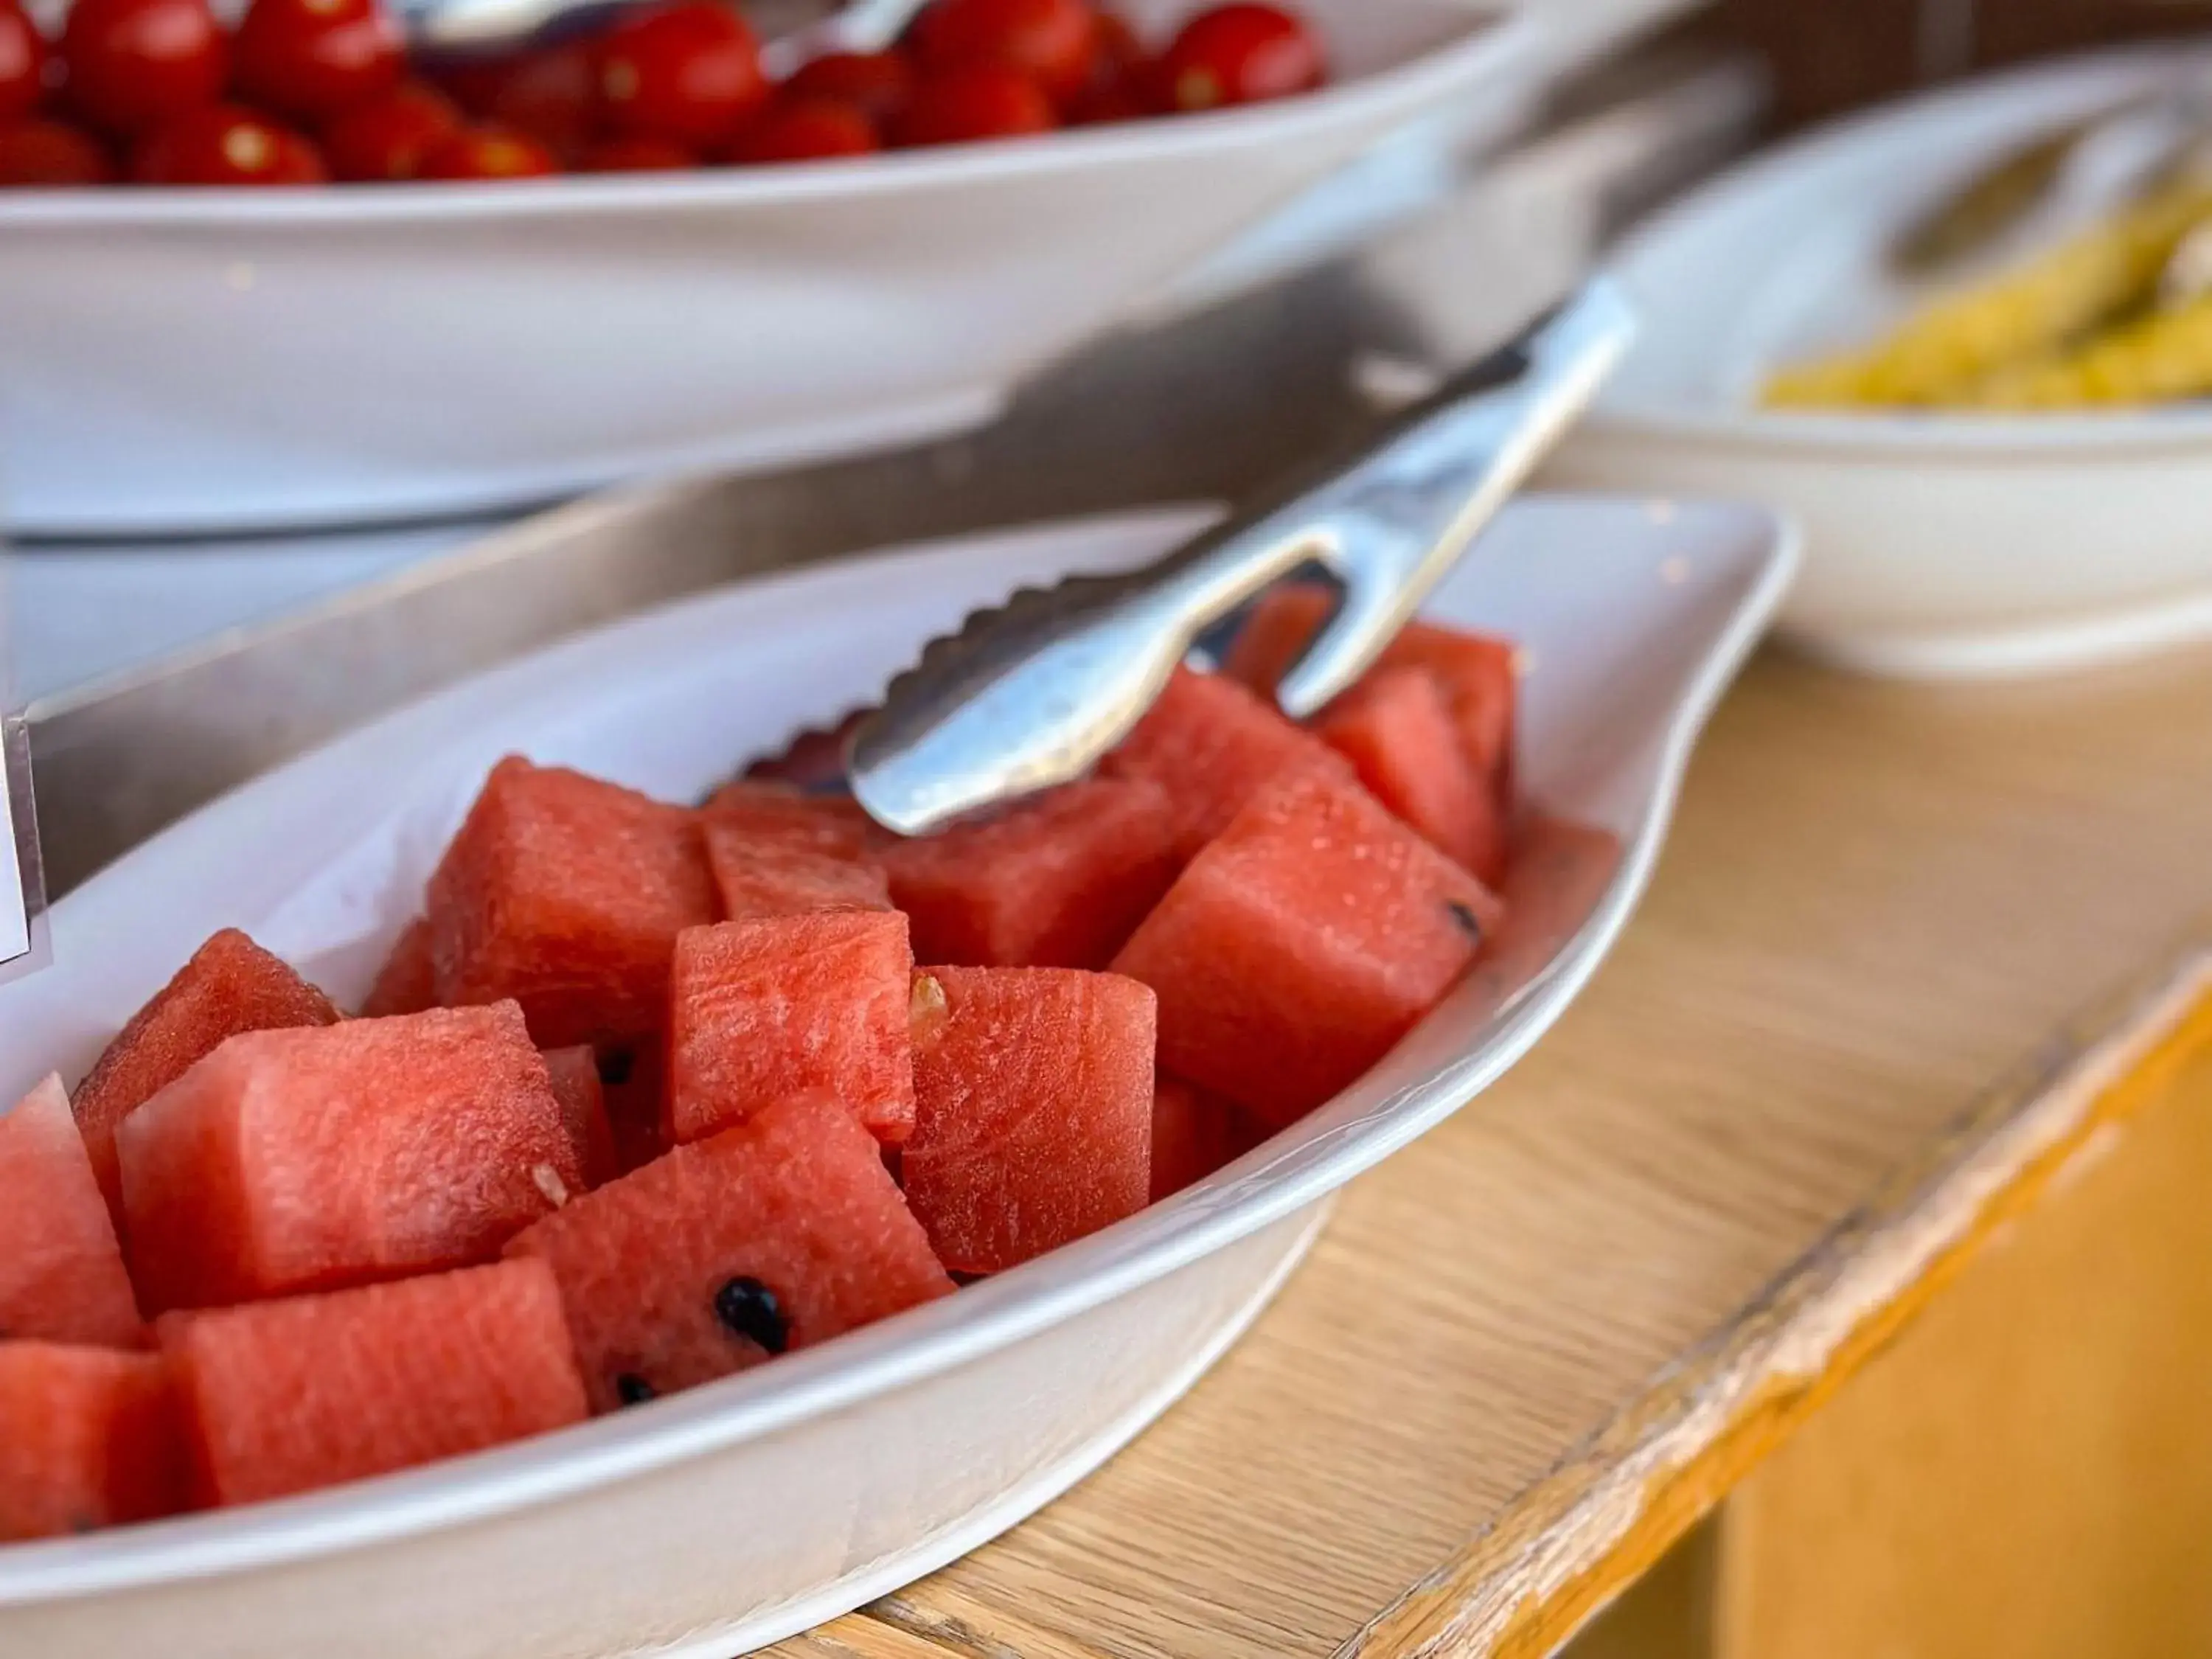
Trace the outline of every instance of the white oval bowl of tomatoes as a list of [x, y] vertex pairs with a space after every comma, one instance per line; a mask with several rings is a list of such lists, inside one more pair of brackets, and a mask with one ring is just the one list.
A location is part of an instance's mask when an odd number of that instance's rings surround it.
[[16, 534], [101, 535], [314, 527], [513, 507], [646, 473], [786, 464], [911, 441], [984, 422], [1024, 375], [1078, 344], [1280, 206], [1395, 134], [1478, 128], [1519, 96], [1526, 31], [1462, 0], [1301, 0], [1298, 9], [1241, 0], [934, 0], [893, 52], [818, 61], [772, 83], [741, 15], [720, 0], [649, 0], [594, 36], [497, 59], [415, 63], [377, 0], [252, 0], [228, 24], [200, 0], [79, 0], [43, 31], [0, 0], [0, 493]]

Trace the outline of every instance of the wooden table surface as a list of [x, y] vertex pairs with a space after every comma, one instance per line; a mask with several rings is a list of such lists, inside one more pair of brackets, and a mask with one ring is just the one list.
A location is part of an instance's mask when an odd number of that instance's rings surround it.
[[2127, 1066], [2207, 1037], [2193, 920], [2212, 898], [2212, 652], [2091, 676], [2003, 687], [1906, 687], [1856, 681], [1772, 653], [1755, 663], [1708, 733], [1654, 890], [1609, 964], [1535, 1054], [1446, 1126], [1352, 1187], [1312, 1257], [1245, 1341], [1148, 1434], [1059, 1504], [950, 1570], [786, 1648], [809, 1659], [1027, 1659], [1544, 1653], [1644, 1568], [1923, 1297], [1944, 1270], [2106, 1112], [2125, 1109]]

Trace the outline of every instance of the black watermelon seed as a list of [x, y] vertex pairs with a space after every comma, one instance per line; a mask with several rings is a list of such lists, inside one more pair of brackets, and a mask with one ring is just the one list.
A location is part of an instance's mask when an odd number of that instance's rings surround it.
[[1470, 939], [1480, 940], [1483, 938], [1483, 930], [1480, 921], [1472, 908], [1462, 902], [1448, 901], [1446, 906], [1455, 922]]
[[632, 1407], [649, 1402], [657, 1398], [657, 1391], [647, 1379], [635, 1373], [626, 1372], [617, 1375], [614, 1380], [615, 1390], [623, 1407]]
[[754, 1342], [771, 1355], [784, 1353], [788, 1343], [788, 1329], [775, 1292], [757, 1279], [741, 1276], [729, 1279], [714, 1294], [714, 1310], [717, 1318], [731, 1333]]
[[600, 1082], [605, 1087], [618, 1087], [629, 1083], [633, 1074], [635, 1060], [634, 1051], [624, 1048], [599, 1052], [596, 1056], [596, 1066]]

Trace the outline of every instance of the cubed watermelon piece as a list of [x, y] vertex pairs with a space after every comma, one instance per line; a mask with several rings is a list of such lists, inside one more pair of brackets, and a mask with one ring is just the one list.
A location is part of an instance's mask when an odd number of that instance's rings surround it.
[[1054, 969], [984, 969], [927, 968], [916, 976], [914, 1027], [917, 1121], [902, 1161], [906, 1197], [948, 1269], [976, 1274], [1002, 1271], [1139, 1211], [1149, 1200], [1154, 1089], [1155, 998], [1146, 987], [1123, 976]]
[[1224, 1098], [1186, 1080], [1162, 1073], [1156, 1079], [1152, 1122], [1151, 1200], [1156, 1203], [1207, 1177], [1259, 1145], [1267, 1136], [1249, 1117]]
[[144, 1333], [112, 1219], [58, 1077], [50, 1077], [0, 1120], [0, 1340], [11, 1338], [128, 1348], [140, 1346]]
[[865, 712], [856, 712], [845, 716], [834, 728], [809, 730], [796, 736], [781, 753], [754, 761], [744, 771], [745, 781], [780, 782], [817, 793], [842, 791], [847, 781], [845, 747], [850, 736], [866, 717]]
[[[1470, 763], [1496, 787], [1502, 811], [1511, 805], [1518, 654], [1511, 641], [1415, 621], [1402, 629], [1376, 664], [1376, 669], [1423, 668], [1436, 677], [1451, 709]], [[1334, 598], [1328, 590], [1308, 582], [1278, 586], [1262, 599], [1231, 647], [1223, 672], [1268, 697], [1334, 608]]]
[[1492, 888], [1504, 879], [1507, 854], [1507, 826], [1492, 781], [1469, 761], [1455, 720], [1436, 678], [1422, 668], [1376, 670], [1333, 705], [1317, 727], [1323, 739], [1349, 761], [1363, 783], [1386, 807]]
[[231, 1036], [247, 1031], [331, 1024], [341, 1017], [326, 996], [241, 932], [228, 928], [212, 936], [171, 981], [125, 1026], [74, 1093], [72, 1106], [103, 1193], [119, 1220], [121, 1195], [114, 1146], [115, 1127], [138, 1107]]
[[744, 823], [708, 817], [702, 822], [702, 832], [724, 917], [728, 920], [843, 911], [886, 911], [893, 908], [884, 868], [863, 854], [843, 855], [773, 836], [763, 836]]
[[687, 931], [678, 943], [672, 980], [667, 1139], [678, 1144], [702, 1139], [789, 1096], [821, 1089], [843, 1101], [881, 1141], [902, 1143], [912, 1129], [914, 1099], [908, 1019], [912, 966], [906, 917], [896, 912], [854, 912], [759, 918]]
[[493, 1258], [507, 1238], [582, 1188], [582, 1176], [543, 1060], [529, 1041], [520, 1010], [512, 1003], [234, 1037], [127, 1120], [118, 1134], [132, 1273], [147, 1311], [216, 1305], [465, 1265]]
[[73, 1535], [110, 1525], [158, 1517], [179, 1509], [183, 1497], [178, 1425], [168, 1365], [157, 1355], [30, 1340], [0, 1340], [0, 1543]]
[[711, 796], [702, 811], [703, 818], [755, 843], [772, 842], [847, 860], [863, 860], [884, 835], [850, 797], [807, 793], [784, 783], [747, 779], [725, 785]]
[[991, 817], [886, 847], [883, 855], [894, 900], [909, 915], [916, 955], [923, 961], [957, 965], [1102, 968], [1180, 872], [1179, 821], [1164, 790], [1149, 777], [1093, 778], [1059, 788]]
[[551, 1088], [560, 1106], [563, 1127], [577, 1155], [584, 1190], [598, 1187], [620, 1172], [597, 1055], [591, 1048], [580, 1046], [544, 1053]]
[[594, 1408], [604, 1412], [710, 1381], [874, 1322], [951, 1291], [952, 1285], [850, 1106], [827, 1095], [800, 1095], [776, 1103], [724, 1133], [685, 1146], [584, 1197], [524, 1232], [507, 1247], [511, 1258], [543, 1258], [556, 1278]]
[[588, 1405], [552, 1274], [542, 1261], [519, 1260], [355, 1289], [163, 1317], [156, 1328], [176, 1374], [191, 1459], [204, 1501], [225, 1506], [303, 1492], [491, 1447], [584, 1420]]
[[380, 1018], [419, 1012], [439, 1005], [431, 927], [427, 917], [418, 917], [405, 926], [382, 965], [362, 1007], [362, 1017]]
[[1150, 777], [1166, 792], [1176, 816], [1177, 853], [1185, 861], [1217, 835], [1248, 801], [1280, 777], [1310, 773], [1344, 775], [1346, 764], [1315, 735], [1285, 719], [1278, 709], [1233, 680], [1178, 667], [1157, 702], [1105, 763], [1109, 775]]
[[596, 1053], [617, 1172], [626, 1174], [663, 1155], [670, 1148], [665, 1129], [668, 1115], [666, 1055], [664, 1040], [637, 1046], [602, 1048]]
[[550, 1048], [635, 1041], [663, 1029], [669, 963], [680, 931], [715, 920], [718, 906], [694, 813], [580, 773], [510, 757], [497, 765], [430, 884], [429, 907], [440, 1002], [451, 1006], [489, 1004], [510, 999], [520, 1003], [535, 1040]]
[[1288, 781], [1251, 805], [1194, 860], [1117, 958], [1115, 968], [1158, 993], [1160, 1066], [1226, 1096], [1273, 1128], [1290, 1123], [1347, 1086], [1384, 1055], [1459, 979], [1503, 913], [1497, 899], [1474, 878], [1401, 823], [1354, 781], [1310, 775]]

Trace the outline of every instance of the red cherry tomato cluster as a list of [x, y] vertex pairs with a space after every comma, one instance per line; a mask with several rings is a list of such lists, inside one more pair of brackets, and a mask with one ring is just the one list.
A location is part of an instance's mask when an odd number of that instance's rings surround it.
[[763, 74], [757, 40], [739, 9], [725, 0], [647, 0], [592, 39], [494, 60], [413, 65], [385, 0], [252, 0], [234, 32], [221, 27], [204, 0], [74, 0], [58, 40], [45, 39], [15, 0], [0, 0], [0, 186], [82, 186], [106, 183], [235, 185], [538, 178], [564, 172], [618, 173], [783, 163], [1036, 134], [1057, 129], [1213, 109], [1294, 95], [1324, 84], [1327, 59], [1313, 29], [1292, 10], [1240, 0], [1200, 11], [1156, 51], [1097, 0], [933, 0], [896, 49], [817, 58], [778, 85]]

